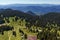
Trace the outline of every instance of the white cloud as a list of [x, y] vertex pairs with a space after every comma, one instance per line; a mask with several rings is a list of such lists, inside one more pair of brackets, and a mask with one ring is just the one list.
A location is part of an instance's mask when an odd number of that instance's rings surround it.
[[9, 4], [14, 4], [18, 3], [23, 4], [60, 4], [60, 0], [0, 0], [0, 4], [4, 5]]

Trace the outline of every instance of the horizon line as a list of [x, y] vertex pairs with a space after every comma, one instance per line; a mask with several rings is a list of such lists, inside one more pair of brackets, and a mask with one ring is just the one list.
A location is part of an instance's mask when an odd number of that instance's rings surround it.
[[[10, 3], [12, 4], [8, 3], [10, 4], [0, 4], [1, 5], [7, 5], [18, 4], [33, 4], [31, 3]], [[43, 4], [54, 5], [60, 5], [60, 4], [55, 4], [45, 3], [41, 3], [38, 5]], [[35, 4], [39, 4], [37, 3], [32, 3]]]
[[[60, 4], [44, 4], [44, 5], [60, 5]], [[0, 4], [0, 5], [14, 5], [14, 4]], [[36, 5], [41, 5], [41, 4], [36, 4]], [[31, 5], [35, 5], [35, 4], [31, 4]], [[17, 5], [19, 5], [17, 4]], [[15, 3], [16, 4], [16, 3]], [[23, 5], [23, 4], [22, 5]], [[30, 4], [29, 4], [30, 5]], [[43, 5], [43, 4], [42, 4]]]

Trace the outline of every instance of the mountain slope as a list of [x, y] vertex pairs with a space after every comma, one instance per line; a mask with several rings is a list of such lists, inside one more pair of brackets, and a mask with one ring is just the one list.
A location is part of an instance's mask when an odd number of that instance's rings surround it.
[[[28, 11], [30, 12], [28, 13], [23, 13], [25, 12], [15, 10], [9, 9], [2, 9], [4, 10], [0, 11], [0, 16], [3, 15], [3, 19], [5, 17], [15, 17], [13, 16], [20, 17], [22, 19], [24, 19], [28, 22], [30, 23], [29, 26], [32, 25], [41, 26], [45, 26], [49, 21], [50, 24], [54, 23], [53, 24], [55, 23], [59, 25], [60, 25], [60, 13], [56, 12], [52, 12], [42, 15], [40, 15], [40, 17], [36, 15], [34, 16], [30, 14], [28, 14], [32, 12]], [[37, 20], [37, 24], [36, 22]]]
[[34, 16], [28, 13], [23, 13], [25, 12], [15, 10], [9, 9], [2, 9], [4, 10], [0, 11], [0, 16], [3, 15], [2, 17], [4, 18], [5, 17], [15, 17], [13, 16], [20, 17], [21, 19], [25, 19], [28, 23], [29, 22], [33, 25], [38, 18], [38, 16], [36, 15]]
[[60, 13], [55, 12], [52, 12], [48, 13], [44, 15], [40, 16], [40, 18], [39, 23], [43, 25], [45, 25], [49, 22], [51, 24], [56, 24], [60, 25]]

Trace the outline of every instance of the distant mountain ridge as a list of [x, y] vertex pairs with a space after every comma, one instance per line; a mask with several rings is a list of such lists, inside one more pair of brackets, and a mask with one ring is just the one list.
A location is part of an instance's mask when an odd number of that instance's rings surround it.
[[9, 5], [0, 5], [0, 9], [5, 9], [9, 8], [14, 10], [25, 11], [23, 12], [31, 11], [38, 15], [43, 14], [50, 12], [60, 12], [60, 5], [48, 4], [11, 4]]

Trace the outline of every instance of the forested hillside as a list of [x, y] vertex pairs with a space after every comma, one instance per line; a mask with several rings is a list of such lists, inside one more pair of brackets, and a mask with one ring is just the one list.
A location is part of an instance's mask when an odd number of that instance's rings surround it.
[[[0, 11], [0, 40], [56, 40], [60, 40], [60, 13], [54, 12], [50, 12], [46, 14], [38, 16], [39, 15], [33, 15], [29, 14], [34, 12], [27, 12], [27, 13], [20, 11], [9, 9], [4, 9]], [[5, 39], [3, 39], [3, 38], [4, 38]]]
[[[60, 26], [60, 20], [59, 22], [60, 18], [60, 13], [56, 12], [50, 12], [46, 14], [42, 15], [39, 16], [34, 14], [34, 13], [30, 11], [26, 13], [21, 11], [9, 9], [5, 9], [1, 11], [0, 12], [0, 17], [4, 18], [5, 17], [15, 17], [13, 16], [20, 17], [22, 19], [24, 19], [31, 24], [28, 24], [32, 26], [32, 25], [39, 26], [44, 26], [49, 22], [50, 24], [54, 24], [52, 23], [57, 24]], [[35, 15], [32, 15], [33, 14]], [[2, 21], [2, 20], [1, 19], [1, 21]]]
[[51, 24], [56, 24], [60, 26], [60, 13], [56, 12], [51, 12], [49, 13], [48, 13], [44, 15], [40, 16], [39, 22], [40, 20], [41, 23], [39, 24], [45, 25], [47, 25], [45, 24], [49, 22]]

